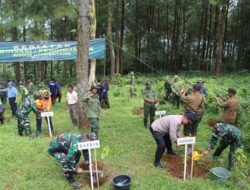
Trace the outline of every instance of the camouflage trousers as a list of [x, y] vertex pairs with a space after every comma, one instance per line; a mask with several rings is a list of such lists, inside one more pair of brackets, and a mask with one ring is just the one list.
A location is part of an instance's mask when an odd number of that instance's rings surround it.
[[[67, 158], [67, 154], [62, 151], [60, 151], [60, 148], [56, 142], [52, 142], [49, 147], [48, 150], [49, 155], [53, 156], [62, 166], [63, 168], [64, 176], [67, 178], [72, 177], [73, 174], [76, 174], [77, 166], [77, 165], [79, 161], [81, 156], [81, 152], [79, 151], [76, 153], [75, 158], [75, 163], [77, 164], [73, 164], [67, 161], [69, 160], [65, 159]], [[84, 158], [87, 162], [89, 159], [88, 150], [82, 150]]]
[[91, 132], [94, 132], [98, 138], [99, 127], [100, 129], [99, 124], [99, 119], [98, 118], [90, 117], [88, 119], [90, 124], [91, 130]]
[[230, 150], [228, 156], [228, 161], [229, 159], [228, 166], [228, 170], [231, 170], [234, 165], [235, 161], [235, 154], [236, 150], [238, 147], [238, 143], [234, 141], [230, 142], [229, 141], [227, 138], [222, 138], [219, 145], [213, 155], [213, 157], [219, 157], [224, 150], [225, 148], [226, 150], [227, 146], [230, 146]]
[[30, 137], [31, 133], [30, 121], [27, 115], [21, 114], [17, 114], [18, 122], [18, 133], [21, 137], [23, 134], [23, 130], [28, 137], [29, 135]]

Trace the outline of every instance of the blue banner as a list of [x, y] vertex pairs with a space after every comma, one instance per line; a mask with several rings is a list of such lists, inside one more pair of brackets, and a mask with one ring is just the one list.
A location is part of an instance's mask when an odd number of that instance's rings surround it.
[[[75, 60], [77, 56], [77, 41], [66, 41], [64, 42], [0, 42], [0, 62], [15, 62], [34, 61], [38, 61], [59, 60]], [[90, 40], [89, 45], [89, 59], [103, 59], [105, 55], [105, 38], [97, 38], [99, 39]]]

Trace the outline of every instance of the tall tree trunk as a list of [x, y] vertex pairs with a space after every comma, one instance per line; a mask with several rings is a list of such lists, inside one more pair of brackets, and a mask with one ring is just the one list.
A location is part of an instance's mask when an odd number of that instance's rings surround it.
[[[28, 79], [28, 76], [29, 62], [24, 62], [23, 65], [24, 63], [24, 68], [23, 66], [24, 72], [24, 79], [27, 83]], [[26, 42], [26, 29], [24, 25], [23, 30], [23, 41]]]
[[116, 61], [115, 65], [116, 65], [115, 67], [116, 73], [119, 73], [120, 67], [120, 0], [116, 0], [116, 6], [115, 17], [116, 23], [115, 21], [116, 27], [115, 44], [116, 44], [115, 47], [115, 63]]
[[202, 30], [204, 22], [204, 3], [203, 1], [201, 12], [201, 18], [199, 32], [198, 40], [197, 51], [197, 58], [196, 62], [197, 60], [198, 69], [202, 68], [201, 67], [200, 54], [200, 48], [202, 37]]
[[[3, 65], [2, 75], [3, 77], [3, 81], [7, 81], [8, 76], [7, 75], [7, 64], [6, 63], [4, 63], [0, 65]], [[3, 33], [4, 35], [3, 29], [4, 28], [0, 27], [0, 41], [3, 41]]]
[[78, 23], [78, 27], [77, 48], [77, 83], [78, 105], [78, 126], [82, 128], [88, 129], [89, 127], [89, 123], [87, 118], [86, 111], [87, 109], [85, 104], [83, 104], [81, 100], [83, 96], [87, 94], [88, 92], [88, 72], [89, 64], [88, 66], [89, 38], [89, 0], [79, 0], [79, 8]]
[[[21, 63], [17, 62], [15, 64], [14, 62], [14, 66], [15, 80], [17, 84], [20, 80], [21, 75], [20, 72], [20, 64]], [[14, 25], [11, 29], [12, 39], [14, 42], [17, 41], [18, 41], [18, 28], [15, 26]], [[16, 17], [17, 6], [17, 2], [16, 0], [12, 0], [12, 9], [14, 13], [14, 19], [18, 19], [16, 18], [17, 16]]]
[[[95, 0], [90, 0], [90, 11], [89, 15], [90, 19], [90, 39], [95, 39], [96, 37], [96, 15]], [[90, 84], [94, 83], [96, 78], [96, 59], [91, 59], [90, 62], [90, 67], [89, 84]]]
[[120, 28], [121, 26], [120, 31], [120, 46], [119, 51], [120, 51], [119, 53], [120, 57], [119, 62], [120, 60], [120, 73], [123, 74], [123, 47], [124, 33], [125, 21], [124, 23], [125, 13], [125, 0], [122, 0], [121, 7], [121, 21]]
[[111, 66], [110, 68], [111, 80], [113, 81], [115, 74], [115, 57], [113, 44], [112, 37], [112, 29], [113, 13], [113, 0], [109, 0], [108, 9], [108, 20], [107, 35], [108, 47], [109, 51], [110, 61]]
[[220, 13], [220, 25], [219, 38], [217, 51], [216, 56], [216, 64], [215, 62], [216, 70], [216, 76], [219, 76], [221, 73], [221, 68], [223, 55], [224, 41], [225, 33], [225, 29], [227, 14], [227, 5], [225, 4], [221, 6]]

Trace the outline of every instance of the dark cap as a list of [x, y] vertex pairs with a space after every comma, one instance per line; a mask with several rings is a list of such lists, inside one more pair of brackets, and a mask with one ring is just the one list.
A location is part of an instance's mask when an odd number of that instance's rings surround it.
[[197, 91], [201, 91], [202, 85], [198, 83], [197, 83], [193, 85], [193, 90]]
[[191, 123], [195, 122], [195, 113], [190, 111], [186, 111], [188, 112], [185, 112], [184, 116], [188, 118], [188, 119]]
[[228, 92], [234, 94], [235, 96], [236, 92], [236, 89], [232, 87], [228, 89]]

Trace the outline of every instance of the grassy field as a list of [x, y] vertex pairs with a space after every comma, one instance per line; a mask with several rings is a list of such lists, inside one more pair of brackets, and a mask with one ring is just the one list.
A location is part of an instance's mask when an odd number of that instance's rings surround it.
[[[128, 95], [128, 77], [123, 77], [119, 83], [122, 86], [111, 85], [110, 97], [111, 109], [104, 109], [104, 118], [100, 120], [100, 124], [101, 128], [100, 133], [101, 146], [106, 147], [112, 151], [104, 160], [100, 160], [101, 150], [98, 151], [98, 160], [104, 162], [110, 174], [110, 178], [100, 189], [105, 190], [112, 189], [110, 179], [114, 175], [126, 173], [132, 177], [131, 190], [163, 190], [170, 189], [174, 190], [185, 189], [191, 190], [206, 189], [240, 189], [238, 185], [230, 183], [225, 186], [219, 185], [209, 178], [203, 179], [196, 178], [192, 180], [183, 181], [169, 176], [165, 170], [161, 171], [154, 168], [153, 163], [156, 145], [148, 129], [143, 128], [143, 115], [133, 115], [131, 110], [137, 107], [142, 107], [143, 102], [141, 97], [130, 99]], [[61, 166], [51, 157], [47, 153], [47, 148], [51, 140], [44, 135], [48, 131], [46, 127], [45, 121], [43, 121], [43, 135], [36, 139], [32, 139], [17, 136], [17, 121], [12, 118], [5, 124], [0, 126], [0, 190], [68, 190], [72, 189], [64, 178]], [[53, 109], [55, 115], [53, 119], [54, 128], [61, 133], [78, 131], [70, 122], [68, 110], [64, 110], [64, 98], [62, 104], [57, 103]], [[207, 118], [217, 118], [218, 114], [207, 113], [199, 127], [198, 132], [197, 143], [194, 148], [197, 150], [204, 150], [211, 135], [211, 130], [206, 124]], [[227, 82], [223, 83], [224, 77], [217, 79], [211, 79], [205, 84], [210, 88], [219, 83], [226, 89], [231, 86], [237, 86], [236, 80], [228, 78]], [[144, 79], [153, 79], [155, 86], [162, 86], [166, 77], [159, 78], [143, 77], [138, 79], [138, 89], [143, 89]], [[159, 110], [166, 109], [169, 114], [180, 114], [184, 111], [182, 106], [178, 111], [170, 104], [159, 105]], [[226, 167], [228, 149], [223, 154], [216, 166]], [[32, 124], [32, 130], [35, 131], [35, 118], [32, 112], [30, 116]], [[120, 96], [116, 97], [112, 96], [114, 91], [120, 91]], [[75, 179], [80, 180], [87, 177], [79, 174]], [[5, 116], [10, 117], [10, 110], [8, 105]], [[183, 148], [179, 148], [178, 153], [184, 154]], [[86, 185], [83, 189], [90, 189]], [[174, 163], [162, 163], [165, 164], [176, 164]], [[242, 79], [249, 79], [243, 76]], [[195, 78], [190, 80], [195, 82]], [[88, 131], [79, 131], [84, 133]], [[244, 188], [249, 189], [246, 185]], [[163, 92], [159, 91], [159, 95]]]

